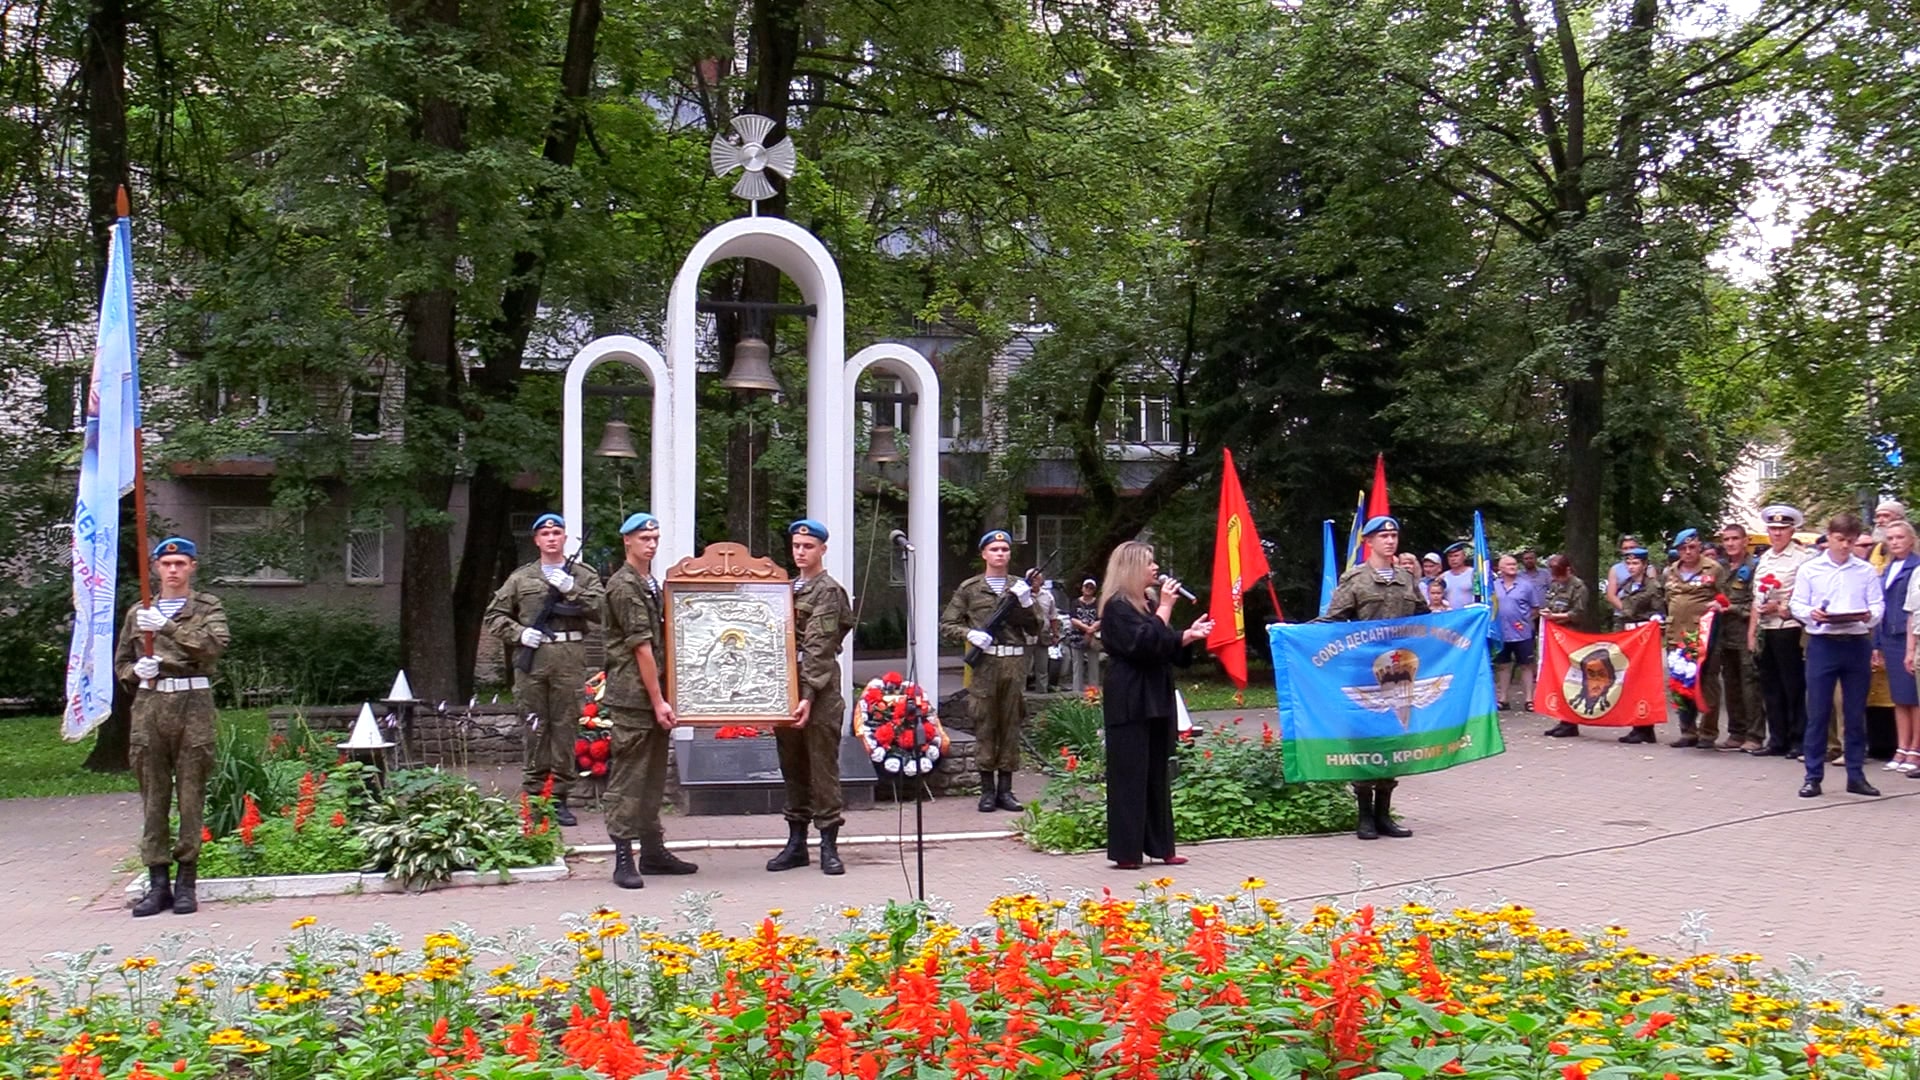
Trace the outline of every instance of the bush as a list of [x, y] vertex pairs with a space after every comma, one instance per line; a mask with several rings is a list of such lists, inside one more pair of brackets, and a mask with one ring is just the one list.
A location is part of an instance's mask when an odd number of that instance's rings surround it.
[[455, 870], [491, 870], [551, 863], [562, 849], [559, 833], [549, 820], [550, 800], [541, 799], [537, 808], [524, 796], [519, 808], [499, 797], [484, 795], [466, 778], [434, 770], [423, 769], [397, 772], [390, 779], [385, 797], [374, 809], [372, 821], [362, 832], [372, 864], [414, 891], [448, 878]]
[[[1356, 807], [1346, 785], [1338, 783], [1286, 784], [1280, 746], [1271, 726], [1264, 726], [1260, 738], [1249, 738], [1230, 727], [1183, 739], [1176, 752], [1172, 794], [1176, 837], [1181, 841], [1327, 833], [1352, 829], [1356, 820]], [[1050, 780], [1018, 824], [1028, 845], [1043, 851], [1070, 852], [1098, 849], [1106, 843], [1106, 786], [1101, 758], [1082, 755], [1065, 744], [1045, 761]], [[1057, 730], [1071, 730], [1070, 721], [1062, 717]]]
[[1028, 743], [1033, 755], [1042, 762], [1053, 762], [1065, 748], [1085, 763], [1096, 764], [1104, 760], [1104, 733], [1102, 708], [1096, 701], [1080, 698], [1062, 700], [1049, 705], [1029, 728]]
[[226, 606], [232, 641], [220, 664], [219, 691], [223, 704], [344, 704], [383, 698], [401, 664], [397, 623], [361, 609], [300, 603], [266, 605], [242, 599], [226, 599]]
[[28, 586], [8, 589], [0, 603], [0, 698], [23, 700], [34, 710], [58, 710], [64, 702], [66, 661], [70, 640], [73, 609], [73, 595], [71, 579], [57, 577]]

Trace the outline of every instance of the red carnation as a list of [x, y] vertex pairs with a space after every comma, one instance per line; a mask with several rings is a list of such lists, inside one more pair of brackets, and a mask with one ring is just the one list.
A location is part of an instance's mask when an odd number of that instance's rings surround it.
[[903, 677], [899, 672], [893, 671], [889, 671], [883, 675], [883, 681], [890, 684], [898, 684], [903, 681]]
[[875, 730], [874, 735], [876, 742], [883, 744], [892, 743], [896, 730], [892, 723], [884, 723]]
[[576, 738], [575, 751], [577, 755], [589, 752], [590, 748], [590, 740], [583, 738]]
[[595, 760], [604, 761], [610, 756], [610, 740], [595, 740], [590, 747], [590, 754]]
[[589, 753], [581, 753], [576, 756], [577, 765], [583, 770], [589, 770], [593, 763], [593, 759]]
[[590, 770], [592, 775], [598, 777], [607, 775], [608, 767], [606, 761], [594, 761], [591, 766]]
[[915, 733], [911, 728], [900, 731], [896, 740], [896, 745], [901, 748], [906, 749], [910, 749], [914, 747], [915, 743]]
[[581, 715], [589, 718], [596, 717], [598, 712], [598, 702], [593, 701], [589, 701], [582, 706]]

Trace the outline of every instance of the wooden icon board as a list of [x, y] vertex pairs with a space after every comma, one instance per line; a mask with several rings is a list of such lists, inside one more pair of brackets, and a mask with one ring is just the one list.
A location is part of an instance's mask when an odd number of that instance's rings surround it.
[[790, 724], [799, 699], [792, 584], [787, 573], [770, 559], [752, 556], [744, 545], [722, 542], [709, 545], [700, 555], [684, 558], [667, 571], [663, 584], [666, 645], [666, 693], [681, 724], [701, 726]]

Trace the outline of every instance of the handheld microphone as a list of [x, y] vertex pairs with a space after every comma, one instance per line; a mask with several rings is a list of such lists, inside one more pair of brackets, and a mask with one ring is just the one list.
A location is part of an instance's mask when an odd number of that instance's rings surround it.
[[916, 548], [907, 538], [906, 534], [901, 529], [893, 529], [889, 535], [889, 539], [895, 546], [908, 553], [914, 553]]
[[[1184, 585], [1180, 585], [1175, 589], [1180, 597], [1190, 602], [1197, 602], [1195, 597]], [[1163, 573], [1156, 578], [1157, 582], [1163, 586], [1171, 579], [1170, 575]]]

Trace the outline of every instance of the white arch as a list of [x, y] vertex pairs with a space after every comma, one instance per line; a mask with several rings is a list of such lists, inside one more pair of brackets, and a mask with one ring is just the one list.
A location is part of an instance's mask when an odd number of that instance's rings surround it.
[[569, 540], [578, 541], [584, 524], [582, 413], [585, 379], [594, 366], [609, 359], [624, 362], [644, 372], [653, 390], [650, 426], [650, 512], [668, 522], [679, 516], [671, 502], [677, 492], [673, 479], [679, 441], [674, 434], [672, 377], [660, 353], [647, 343], [626, 335], [599, 337], [582, 348], [568, 365], [563, 392], [563, 514]]
[[[937, 427], [942, 413], [938, 378], [929, 361], [918, 351], [898, 343], [878, 343], [861, 350], [846, 363], [844, 405], [849, 417], [856, 415], [854, 397], [860, 376], [870, 368], [898, 376], [918, 400], [911, 412], [908, 465], [908, 539], [915, 547], [908, 584], [912, 623], [912, 660], [917, 680], [940, 701], [938, 654], [939, 586], [939, 448]], [[854, 486], [853, 459], [849, 453], [841, 480], [850, 494]]]

